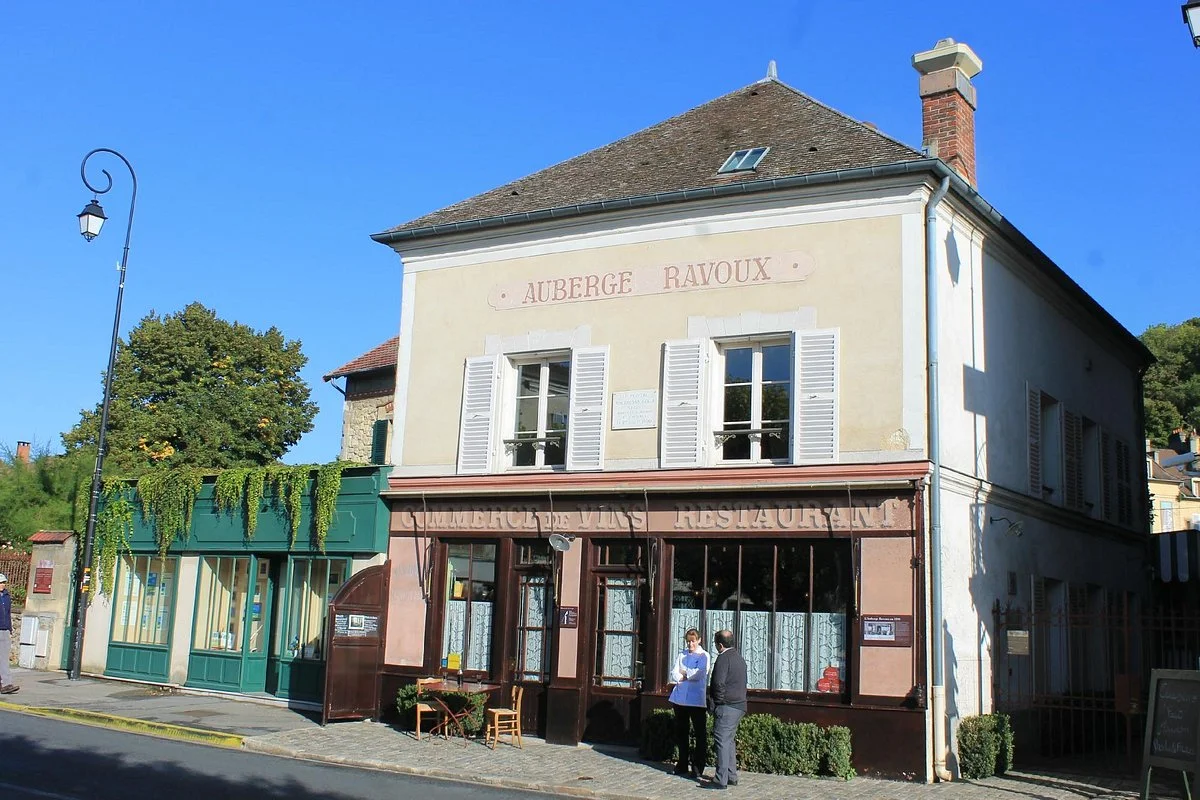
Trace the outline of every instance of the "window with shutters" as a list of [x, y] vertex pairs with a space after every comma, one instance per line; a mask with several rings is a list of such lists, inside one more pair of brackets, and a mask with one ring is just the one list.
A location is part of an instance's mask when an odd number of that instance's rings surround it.
[[378, 419], [373, 424], [370, 463], [380, 465], [387, 463], [387, 453], [391, 419]]
[[660, 442], [660, 465], [664, 468], [771, 463], [832, 463], [838, 459], [839, 414], [838, 409], [839, 331], [833, 329], [800, 331], [720, 340], [695, 339], [668, 342], [664, 345]]
[[1065, 507], [1075, 510], [1084, 510], [1083, 439], [1082, 417], [1072, 410], [1064, 408], [1062, 412], [1063, 429], [1062, 434], [1063, 469], [1063, 503]]
[[1027, 385], [1028, 478], [1028, 491], [1032, 496], [1062, 505], [1066, 503], [1063, 498], [1063, 426], [1061, 408], [1056, 399], [1035, 387]]
[[1129, 443], [1116, 438], [1113, 443], [1114, 447], [1116, 507], [1116, 520], [1119, 525], [1131, 525], [1133, 520], [1132, 463]]
[[1101, 437], [1101, 429], [1096, 423], [1085, 417], [1081, 417], [1081, 469], [1083, 510], [1091, 517], [1099, 518], [1103, 517], [1103, 491], [1101, 453], [1100, 449]]

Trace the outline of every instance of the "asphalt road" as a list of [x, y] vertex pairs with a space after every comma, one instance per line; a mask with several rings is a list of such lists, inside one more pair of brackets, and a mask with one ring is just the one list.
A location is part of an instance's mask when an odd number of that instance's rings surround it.
[[431, 800], [543, 798], [547, 795], [448, 782], [377, 771], [355, 769], [169, 740], [9, 712], [0, 712], [0, 797], [4, 800], [125, 800], [142, 797], [164, 800], [243, 800], [307, 800], [339, 798], [359, 800], [417, 798]]

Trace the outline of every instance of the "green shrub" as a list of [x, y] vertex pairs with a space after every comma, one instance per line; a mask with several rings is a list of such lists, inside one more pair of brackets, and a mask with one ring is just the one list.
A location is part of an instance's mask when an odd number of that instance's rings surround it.
[[[456, 715], [470, 707], [469, 715], [462, 720], [465, 732], [469, 735], [474, 735], [483, 730], [487, 696], [483, 694], [460, 693], [451, 691], [439, 692], [441, 698]], [[402, 729], [411, 730], [415, 727], [415, 706], [418, 700], [418, 690], [415, 683], [403, 686], [398, 690], [396, 703], [399, 714], [399, 724]]]
[[1006, 714], [991, 714], [962, 718], [957, 729], [957, 749], [960, 772], [964, 778], [984, 778], [1003, 773], [1011, 768], [1015, 749], [1011, 723]]
[[[785, 722], [770, 714], [751, 714], [742, 718], [735, 735], [738, 769], [751, 772], [792, 775], [833, 775], [847, 780], [855, 775], [851, 762], [851, 743], [849, 730], [842, 727], [821, 728], [815, 724]], [[674, 740], [674, 716], [671, 710], [659, 708], [642, 721], [640, 752], [644, 758], [656, 761], [677, 761], [678, 755]], [[713, 716], [708, 717], [708, 741], [707, 764], [715, 764], [715, 745], [712, 735]]]
[[848, 728], [841, 726], [831, 726], [825, 730], [821, 750], [821, 766], [823, 772], [847, 780], [855, 777], [856, 773], [851, 762], [852, 750], [851, 733]]

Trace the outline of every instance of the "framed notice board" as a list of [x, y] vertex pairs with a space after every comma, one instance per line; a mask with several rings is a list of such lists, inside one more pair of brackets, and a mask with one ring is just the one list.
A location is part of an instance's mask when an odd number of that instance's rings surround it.
[[1151, 678], [1144, 739], [1142, 798], [1148, 798], [1152, 767], [1158, 767], [1182, 771], [1186, 795], [1191, 797], [1187, 779], [1187, 772], [1195, 774], [1200, 770], [1200, 671], [1188, 670], [1153, 670]]

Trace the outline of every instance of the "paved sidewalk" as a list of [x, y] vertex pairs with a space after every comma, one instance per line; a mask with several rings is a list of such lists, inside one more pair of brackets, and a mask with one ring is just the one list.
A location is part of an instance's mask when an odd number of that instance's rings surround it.
[[[121, 720], [141, 720], [234, 735], [246, 750], [319, 761], [570, 796], [631, 800], [673, 799], [708, 794], [696, 784], [672, 774], [669, 765], [644, 762], [633, 748], [582, 745], [577, 747], [557, 746], [527, 736], [523, 751], [503, 743], [494, 751], [479, 743], [423, 736], [421, 741], [384, 723], [344, 722], [321, 727], [312, 713], [289, 709], [279, 701], [216, 693], [198, 693], [130, 682], [91, 678], [69, 681], [63, 673], [13, 669], [20, 693], [0, 697], [0, 707], [74, 709], [94, 713], [93, 725], [108, 717], [121, 728]], [[848, 781], [742, 773], [740, 784], [723, 796], [769, 800], [824, 798], [844, 800], [1101, 800], [1138, 798], [1135, 781], [1018, 773], [977, 782], [926, 785], [858, 778]], [[1153, 797], [1178, 797], [1173, 783]], [[1163, 774], [1164, 779], [1178, 781], [1178, 775]]]

